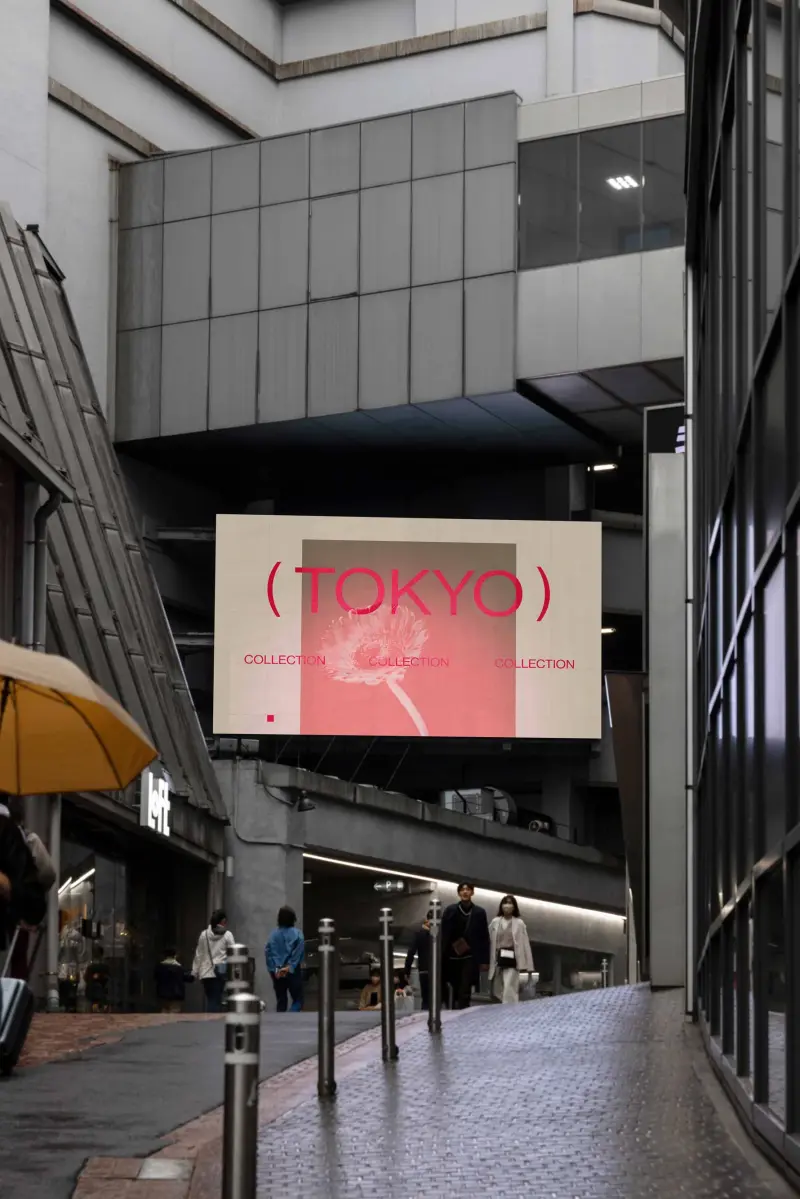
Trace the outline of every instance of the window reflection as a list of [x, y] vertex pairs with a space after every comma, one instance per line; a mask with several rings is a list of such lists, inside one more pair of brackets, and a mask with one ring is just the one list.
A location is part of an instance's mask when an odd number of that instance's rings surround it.
[[683, 184], [685, 120], [682, 115], [521, 143], [519, 151], [519, 269], [531, 269], [645, 250], [656, 250], [684, 243], [685, 225]]
[[520, 194], [519, 263], [521, 269], [537, 268], [576, 261], [578, 244], [578, 135], [524, 143], [520, 146], [519, 177]]
[[683, 244], [685, 235], [684, 194], [684, 163], [685, 123], [683, 117], [674, 117], [645, 123], [643, 127], [643, 248], [649, 251]]
[[642, 195], [641, 126], [637, 124], [582, 133], [580, 139], [579, 258], [583, 260], [638, 251], [642, 246]]
[[763, 797], [765, 828], [765, 848], [770, 849], [779, 842], [785, 832], [786, 772], [785, 614], [785, 571], [782, 559], [764, 589], [764, 710]]
[[785, 1120], [785, 1095], [786, 1073], [785, 1059], [786, 1045], [785, 1026], [786, 1010], [785, 939], [785, 930], [782, 873], [778, 869], [770, 874], [762, 885], [760, 901], [766, 904], [766, 924], [768, 935], [766, 960], [767, 984], [768, 1054], [768, 1106], [780, 1120]]

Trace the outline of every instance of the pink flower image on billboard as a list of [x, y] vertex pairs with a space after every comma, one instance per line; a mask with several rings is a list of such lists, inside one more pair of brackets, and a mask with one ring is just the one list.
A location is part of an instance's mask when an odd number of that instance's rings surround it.
[[[358, 728], [363, 734], [391, 736], [515, 736], [515, 672], [495, 668], [496, 658], [514, 657], [518, 590], [515, 545], [476, 544], [304, 541], [302, 619], [301, 732], [347, 734]], [[309, 664], [321, 655], [325, 667]]]
[[432, 737], [545, 738], [598, 738], [601, 734], [601, 527], [598, 523], [251, 515], [221, 515], [217, 517], [215, 607], [214, 732], [225, 735]]

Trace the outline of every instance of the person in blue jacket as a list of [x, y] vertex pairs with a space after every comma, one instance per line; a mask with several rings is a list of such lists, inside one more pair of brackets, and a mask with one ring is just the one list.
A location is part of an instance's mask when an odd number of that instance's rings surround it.
[[284, 906], [278, 911], [277, 926], [271, 933], [265, 947], [266, 965], [273, 982], [277, 1003], [277, 1012], [287, 1012], [288, 998], [292, 998], [290, 1012], [300, 1012], [303, 1007], [303, 982], [301, 969], [304, 955], [304, 939], [302, 931], [296, 927], [297, 915], [291, 907]]

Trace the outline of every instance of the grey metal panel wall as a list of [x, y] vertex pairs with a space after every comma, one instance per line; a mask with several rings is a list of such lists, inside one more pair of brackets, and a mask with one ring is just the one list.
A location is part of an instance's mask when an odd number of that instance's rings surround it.
[[516, 340], [517, 97], [510, 94], [180, 156], [121, 168], [118, 353], [116, 429], [121, 440], [350, 413], [358, 408], [388, 416], [391, 407], [506, 392], [514, 389]]
[[686, 886], [686, 807], [685, 784], [686, 712], [685, 666], [685, 456], [653, 453], [648, 456], [647, 521], [648, 553], [648, 810], [649, 932], [650, 980], [656, 986], [685, 986]]
[[[190, 803], [223, 815], [219, 794], [198, 722], [187, 720], [188, 691], [166, 617], [134, 526], [115, 455], [61, 282], [51, 273], [35, 235], [21, 232], [5, 208], [0, 211], [0, 422], [19, 420], [36, 452], [74, 477], [75, 502], [63, 505], [49, 521], [48, 626], [57, 641], [47, 648], [60, 650], [81, 665], [131, 712], [150, 734], [179, 790]], [[133, 221], [157, 211], [156, 195], [159, 172], [149, 169], [131, 193], [124, 210]]]

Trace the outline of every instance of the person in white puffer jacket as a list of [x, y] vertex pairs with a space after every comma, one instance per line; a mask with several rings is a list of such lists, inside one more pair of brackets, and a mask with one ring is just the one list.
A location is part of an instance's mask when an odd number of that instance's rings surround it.
[[213, 911], [209, 925], [199, 936], [191, 974], [202, 983], [205, 994], [207, 1013], [217, 1013], [221, 1011], [227, 972], [227, 948], [235, 944], [235, 940], [227, 925], [227, 917], [223, 909]]

